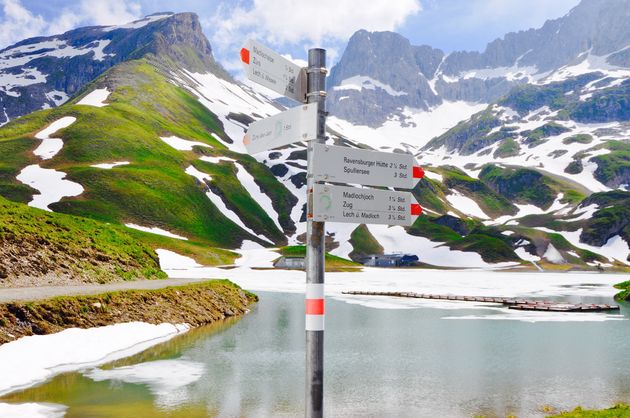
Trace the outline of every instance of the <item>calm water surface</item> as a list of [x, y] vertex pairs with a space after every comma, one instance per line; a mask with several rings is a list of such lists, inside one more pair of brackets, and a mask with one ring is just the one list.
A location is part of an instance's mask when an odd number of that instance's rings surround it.
[[[526, 322], [510, 320], [489, 320], [494, 315], [505, 315], [501, 311], [423, 308], [402, 310], [378, 309], [328, 299], [325, 350], [326, 415], [332, 417], [470, 417], [478, 415], [506, 417], [510, 413], [520, 417], [544, 416], [544, 409], [571, 409], [576, 406], [606, 407], [618, 401], [630, 402], [630, 366], [626, 360], [630, 346], [630, 322], [623, 320], [592, 322]], [[2, 398], [6, 402], [46, 402], [68, 405], [67, 417], [180, 417], [214, 416], [226, 417], [303, 416], [304, 356], [303, 295], [259, 292], [260, 302], [245, 318], [195, 330], [136, 356], [95, 369], [61, 375], [42, 385]], [[622, 307], [623, 319], [629, 319], [628, 305]], [[484, 319], [447, 319], [481, 315]], [[592, 302], [612, 302], [608, 299], [597, 299]]]

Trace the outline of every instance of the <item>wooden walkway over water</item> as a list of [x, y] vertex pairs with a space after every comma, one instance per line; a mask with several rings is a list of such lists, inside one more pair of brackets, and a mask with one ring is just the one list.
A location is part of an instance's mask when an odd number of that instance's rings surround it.
[[619, 310], [619, 306], [615, 305], [601, 304], [575, 304], [552, 301], [547, 301], [529, 300], [518, 298], [486, 297], [480, 296], [463, 296], [445, 295], [429, 294], [410, 292], [381, 292], [359, 291], [344, 291], [343, 294], [354, 295], [399, 297], [427, 299], [485, 303], [501, 304], [511, 309], [529, 311], [568, 312], [598, 312]]

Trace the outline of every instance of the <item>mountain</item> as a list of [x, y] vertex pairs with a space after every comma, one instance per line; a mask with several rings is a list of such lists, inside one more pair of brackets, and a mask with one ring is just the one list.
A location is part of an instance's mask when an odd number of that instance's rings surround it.
[[402, 126], [414, 123], [413, 113], [417, 110], [439, 112], [439, 105], [455, 102], [489, 104], [499, 99], [516, 86], [527, 84], [544, 84], [595, 69], [617, 69], [630, 67], [630, 30], [626, 24], [630, 14], [630, 2], [626, 0], [584, 0], [564, 17], [546, 22], [541, 28], [511, 33], [488, 44], [484, 52], [457, 51], [449, 54], [426, 45], [415, 46], [402, 36], [391, 32], [375, 32], [359, 31], [352, 36], [341, 59], [331, 71], [329, 82], [330, 109], [333, 114], [352, 123], [376, 128], [395, 118]]
[[199, 29], [200, 23], [195, 15], [188, 13], [179, 14], [161, 13], [125, 25], [104, 27], [87, 27], [69, 31], [61, 35], [28, 39], [0, 51], [0, 106], [3, 110], [0, 114], [0, 125], [10, 120], [37, 110], [61, 105], [99, 75], [116, 64], [152, 53], [183, 64], [192, 69], [213, 68], [215, 72], [228, 76], [213, 60], [210, 45]]
[[[628, 153], [623, 139], [626, 68], [608, 67], [598, 73], [575, 76], [573, 66], [555, 71], [565, 78], [544, 83], [522, 82], [492, 102], [447, 101], [432, 83], [445, 59], [429, 47], [414, 47], [395, 34], [372, 34], [362, 31], [354, 35], [329, 80], [331, 111], [328, 127], [328, 142], [354, 147], [416, 153], [428, 174], [412, 191], [426, 211], [411, 228], [327, 223], [326, 247], [334, 256], [358, 258], [367, 253], [407, 252], [417, 254], [424, 264], [449, 267], [503, 267], [559, 269], [627, 269], [630, 237], [626, 214], [627, 192], [622, 190]], [[232, 265], [236, 256], [234, 249], [303, 245], [305, 233], [306, 151], [303, 143], [248, 156], [241, 141], [249, 123], [279, 112], [285, 108], [263, 92], [234, 81], [215, 60], [195, 14], [160, 14], [117, 28], [82, 28], [46, 41], [85, 31], [93, 44], [112, 34], [143, 45], [128, 53], [108, 49], [114, 39], [102, 51], [120, 60], [82, 84], [65, 103], [18, 117], [0, 128], [0, 196], [33, 207], [118, 226], [159, 254], [165, 250], [188, 256], [205, 265]], [[379, 95], [390, 95], [392, 114], [376, 128], [358, 124], [340, 112], [335, 94], [339, 103], [380, 102]], [[372, 48], [372, 55], [382, 60], [362, 64], [370, 73], [361, 73], [363, 67], [352, 60], [353, 43], [361, 41]], [[421, 73], [412, 84], [387, 78], [391, 59], [406, 78]], [[351, 85], [334, 82], [358, 76], [358, 88], [335, 88]], [[592, 108], [587, 94], [597, 101], [608, 98], [609, 106]], [[45, 42], [39, 39], [23, 41], [10, 49]], [[578, 174], [566, 174], [561, 163], [571, 166]], [[11, 71], [29, 71], [31, 61]], [[48, 81], [25, 87], [47, 89]], [[93, 52], [82, 57], [96, 66]], [[417, 100], [401, 108], [396, 100]], [[300, 251], [298, 246], [282, 253]]]

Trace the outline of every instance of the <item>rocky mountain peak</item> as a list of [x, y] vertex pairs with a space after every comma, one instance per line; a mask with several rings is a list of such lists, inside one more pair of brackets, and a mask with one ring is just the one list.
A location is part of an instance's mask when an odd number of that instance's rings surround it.
[[416, 112], [428, 110], [447, 101], [464, 101], [470, 103], [490, 103], [497, 100], [518, 85], [549, 82], [554, 74], [563, 68], [581, 64], [588, 60], [587, 68], [605, 69], [611, 66], [630, 67], [630, 27], [627, 23], [630, 17], [630, 0], [584, 0], [563, 17], [548, 21], [540, 28], [510, 33], [489, 43], [484, 51], [458, 51], [445, 55], [443, 51], [427, 46], [415, 46], [402, 36], [391, 32], [373, 32], [359, 31], [353, 35], [342, 57], [332, 70], [328, 86], [332, 100], [329, 106], [332, 114], [356, 124], [378, 127], [388, 120], [399, 119], [405, 124], [405, 108], [413, 108]]
[[195, 72], [211, 72], [225, 79], [231, 79], [228, 73], [214, 60], [210, 44], [202, 31], [198, 16], [193, 13], [157, 13], [136, 21], [117, 26], [95, 26], [76, 29], [59, 35], [27, 39], [0, 51], [0, 125], [10, 120], [39, 109], [59, 106], [79, 91], [88, 83], [113, 66], [127, 60], [151, 56], [158, 57], [154, 61], [163, 66], [182, 68]]

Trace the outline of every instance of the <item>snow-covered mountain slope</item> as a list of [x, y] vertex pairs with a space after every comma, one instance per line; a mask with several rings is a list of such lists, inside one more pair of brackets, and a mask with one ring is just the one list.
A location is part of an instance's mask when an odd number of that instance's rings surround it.
[[[56, 36], [27, 39], [0, 51], [0, 126], [10, 120], [36, 110], [59, 106], [79, 91], [88, 83], [112, 66], [129, 59], [133, 59], [148, 53], [159, 54], [186, 64], [190, 68], [214, 67], [217, 72], [221, 69], [211, 59], [210, 43], [196, 28], [201, 27], [196, 15], [187, 13], [181, 14], [163, 13], [150, 16], [132, 23], [118, 26], [79, 28]], [[193, 46], [188, 49], [178, 50], [177, 46]]]
[[[498, 100], [516, 86], [527, 84], [543, 84], [562, 80], [596, 70], [626, 78], [630, 64], [630, 29], [626, 23], [630, 10], [630, 0], [584, 0], [564, 17], [546, 22], [541, 28], [507, 34], [502, 38], [489, 43], [483, 52], [456, 51], [449, 54], [426, 45], [416, 46], [400, 35], [390, 32], [376, 32], [358, 31], [351, 38], [339, 62], [332, 68], [328, 87], [331, 113], [350, 122], [375, 128], [394, 120], [404, 127], [410, 113], [435, 112], [445, 103], [464, 102], [475, 104], [488, 104]], [[424, 123], [430, 130], [432, 124]]]
[[[246, 155], [241, 141], [250, 123], [284, 109], [262, 91], [236, 82], [216, 64], [196, 19], [187, 14], [161, 17], [99, 32], [139, 36], [137, 32], [153, 31], [158, 45], [115, 65], [58, 108], [38, 111], [8, 123], [0, 132], [0, 195], [35, 206], [45, 193], [22, 175], [31, 166], [64, 174], [59, 180], [82, 187], [61, 195], [47, 196], [46, 209], [132, 226], [155, 247], [200, 256], [193, 246], [237, 249], [242, 247], [303, 244], [305, 228], [306, 176], [306, 150], [303, 143], [250, 156]], [[350, 122], [337, 113], [328, 118], [329, 143], [399, 152], [413, 152], [427, 168], [427, 177], [412, 191], [426, 212], [411, 228], [327, 223], [327, 248], [333, 255], [356, 258], [371, 253], [407, 252], [417, 254], [423, 263], [448, 267], [491, 267], [518, 266], [534, 268], [532, 262], [547, 268], [623, 267], [629, 264], [630, 218], [623, 209], [630, 200], [617, 183], [624, 181], [624, 108], [614, 104], [627, 88], [622, 73], [615, 69], [615, 79], [604, 73], [523, 88], [492, 104], [442, 101], [428, 114], [407, 106], [376, 129]], [[382, 91], [396, 99], [408, 96], [398, 85], [367, 76], [350, 79], [331, 94], [357, 94], [361, 97]], [[165, 24], [182, 40], [175, 49], [158, 40]], [[612, 98], [604, 115], [591, 111], [589, 95], [600, 102], [602, 93]], [[57, 149], [45, 160], [33, 152], [56, 138]], [[564, 173], [565, 168], [576, 160], [584, 165], [580, 173]], [[198, 61], [181, 50], [197, 50]], [[203, 54], [196, 49], [200, 42], [208, 47]], [[54, 130], [70, 117], [74, 121]]]

